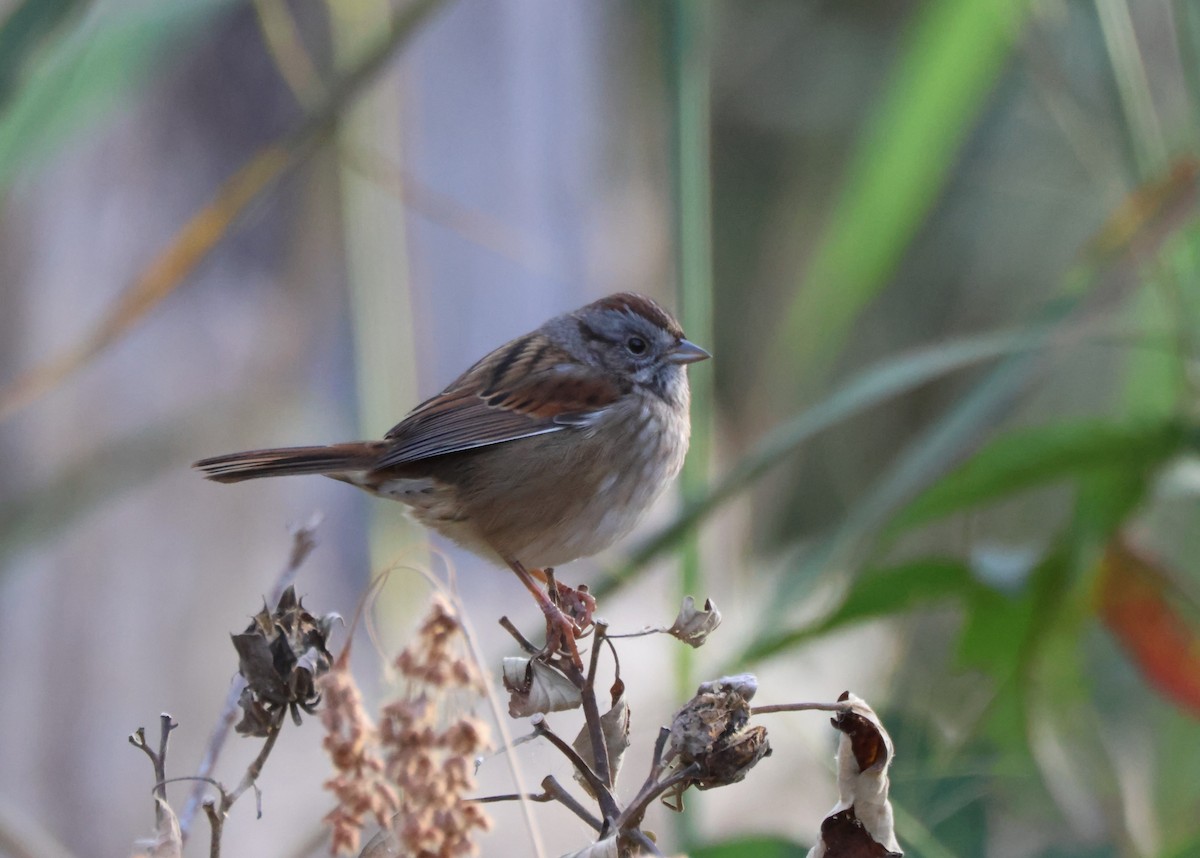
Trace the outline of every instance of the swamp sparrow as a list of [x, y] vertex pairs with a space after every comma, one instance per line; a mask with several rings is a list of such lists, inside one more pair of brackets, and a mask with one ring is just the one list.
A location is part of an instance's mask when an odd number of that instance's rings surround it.
[[553, 319], [485, 356], [439, 394], [416, 407], [380, 441], [248, 451], [209, 458], [195, 464], [208, 478], [222, 482], [295, 474], [323, 474], [408, 505], [416, 519], [476, 553], [508, 565], [532, 591], [550, 620], [567, 621], [530, 574], [603, 550], [632, 529], [682, 465], [689, 441], [689, 392], [685, 365], [711, 357], [708, 352], [685, 339], [678, 322], [655, 302], [639, 294], [618, 293]]

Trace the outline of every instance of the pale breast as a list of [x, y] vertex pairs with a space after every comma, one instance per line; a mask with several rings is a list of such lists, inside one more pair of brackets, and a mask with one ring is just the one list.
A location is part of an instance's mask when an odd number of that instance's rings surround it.
[[405, 502], [419, 521], [475, 552], [491, 559], [516, 559], [528, 567], [555, 566], [602, 551], [632, 529], [681, 468], [688, 442], [688, 419], [659, 399], [630, 397], [590, 424], [432, 460], [429, 477], [388, 480], [373, 486], [374, 492]]

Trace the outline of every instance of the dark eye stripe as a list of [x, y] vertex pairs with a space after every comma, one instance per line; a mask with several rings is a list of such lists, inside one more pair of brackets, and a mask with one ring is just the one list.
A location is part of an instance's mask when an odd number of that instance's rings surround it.
[[580, 333], [587, 339], [593, 341], [597, 341], [609, 343], [617, 342], [617, 340], [602, 334], [583, 321], [578, 322]]

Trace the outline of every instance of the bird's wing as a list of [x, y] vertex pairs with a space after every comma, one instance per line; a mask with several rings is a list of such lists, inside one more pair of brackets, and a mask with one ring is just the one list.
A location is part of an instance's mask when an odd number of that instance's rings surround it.
[[441, 393], [418, 406], [385, 436], [388, 446], [375, 467], [382, 468], [590, 424], [624, 393], [614, 379], [582, 364], [536, 332], [501, 347], [478, 362]]

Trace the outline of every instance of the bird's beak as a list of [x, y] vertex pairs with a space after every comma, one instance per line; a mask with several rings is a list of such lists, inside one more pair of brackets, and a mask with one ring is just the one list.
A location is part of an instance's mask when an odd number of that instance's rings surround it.
[[713, 357], [709, 352], [697, 345], [685, 339], [681, 339], [674, 349], [668, 353], [667, 358], [671, 363], [683, 365], [705, 360]]

